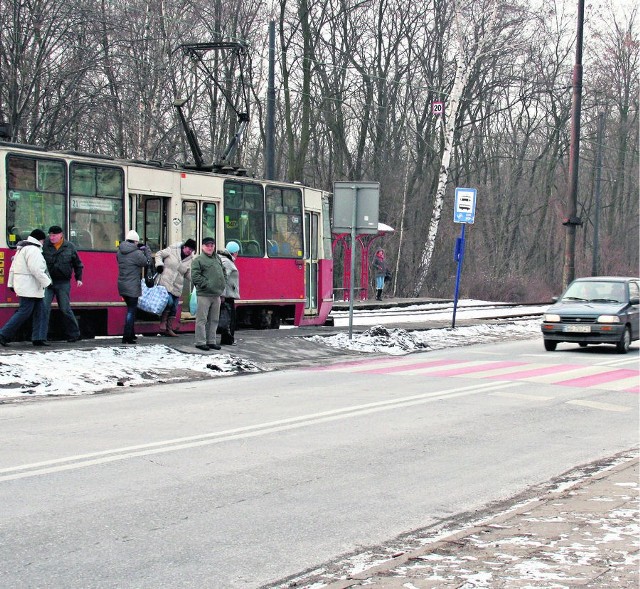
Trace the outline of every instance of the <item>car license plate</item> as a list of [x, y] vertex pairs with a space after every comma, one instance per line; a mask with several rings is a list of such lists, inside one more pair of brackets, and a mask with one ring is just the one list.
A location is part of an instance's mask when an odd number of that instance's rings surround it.
[[566, 332], [579, 333], [590, 333], [591, 331], [591, 326], [587, 325], [568, 325], [564, 327], [564, 331]]

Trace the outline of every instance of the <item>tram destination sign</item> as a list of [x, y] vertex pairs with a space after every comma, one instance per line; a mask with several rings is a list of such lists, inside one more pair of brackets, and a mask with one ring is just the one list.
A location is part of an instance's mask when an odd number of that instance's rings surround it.
[[378, 234], [379, 208], [379, 182], [355, 182], [341, 181], [334, 182], [333, 203], [333, 223], [332, 232], [337, 233], [350, 233], [355, 224], [356, 234]]

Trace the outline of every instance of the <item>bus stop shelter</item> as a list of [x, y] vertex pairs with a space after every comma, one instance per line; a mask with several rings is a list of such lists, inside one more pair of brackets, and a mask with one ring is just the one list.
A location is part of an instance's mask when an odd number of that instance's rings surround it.
[[[356, 300], [367, 300], [368, 296], [369, 282], [369, 263], [370, 253], [376, 241], [377, 240], [395, 231], [393, 228], [383, 223], [378, 223], [378, 232], [375, 234], [362, 234], [356, 235], [356, 242], [360, 249], [360, 271], [359, 280], [354, 283], [354, 296]], [[339, 245], [343, 246], [342, 253], [343, 269], [342, 286], [334, 289], [339, 294], [334, 298], [349, 301], [351, 283], [350, 266], [349, 260], [351, 259], [351, 237], [350, 233], [333, 233], [332, 248], [335, 260], [336, 251]]]

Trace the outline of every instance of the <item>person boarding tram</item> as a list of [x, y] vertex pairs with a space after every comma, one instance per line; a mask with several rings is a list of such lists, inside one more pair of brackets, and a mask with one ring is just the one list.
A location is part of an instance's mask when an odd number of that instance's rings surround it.
[[170, 300], [161, 315], [159, 331], [161, 335], [172, 337], [179, 337], [174, 328], [174, 323], [177, 313], [179, 301], [183, 290], [185, 279], [191, 280], [191, 267], [197, 245], [194, 239], [188, 239], [183, 243], [177, 243], [157, 252], [155, 256], [155, 271], [161, 275], [157, 285], [165, 287], [170, 297]]

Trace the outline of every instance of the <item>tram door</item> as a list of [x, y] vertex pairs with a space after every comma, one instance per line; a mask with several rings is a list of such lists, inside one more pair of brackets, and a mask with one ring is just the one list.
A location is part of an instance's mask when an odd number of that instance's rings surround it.
[[134, 201], [132, 205], [135, 209], [135, 225], [137, 233], [140, 235], [141, 241], [147, 245], [154, 253], [168, 246], [168, 239], [167, 222], [170, 199], [163, 197], [144, 195], [133, 195]]
[[305, 294], [306, 298], [305, 305], [305, 315], [317, 315], [318, 311], [318, 256], [320, 249], [319, 214], [314, 212], [305, 212]]
[[[218, 219], [219, 201], [213, 201], [183, 200], [182, 205], [181, 234], [180, 242], [184, 242], [188, 239], [194, 239], [199, 245], [204, 237], [213, 237], [218, 241], [217, 227]], [[185, 279], [184, 282], [182, 296], [182, 316], [185, 317], [189, 311], [189, 302], [193, 286], [190, 279]]]

